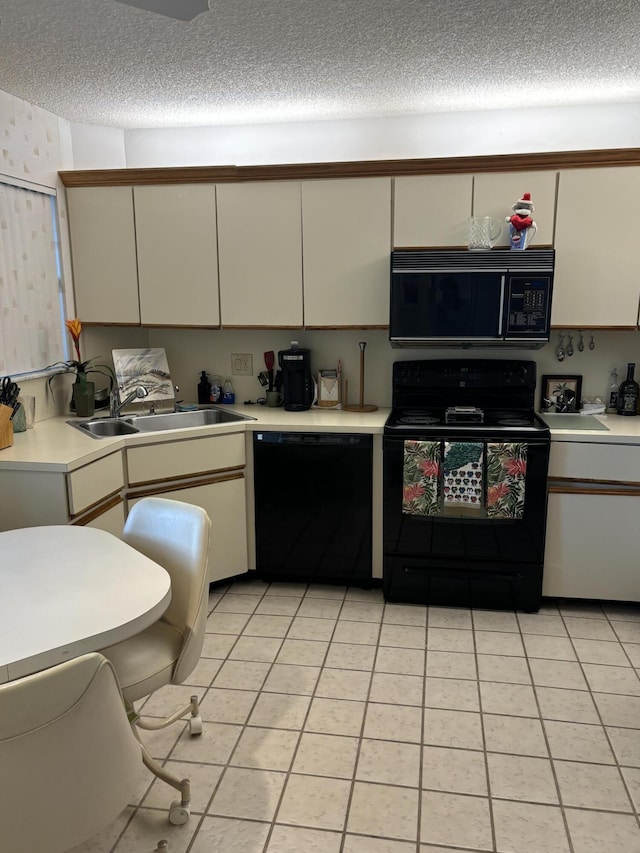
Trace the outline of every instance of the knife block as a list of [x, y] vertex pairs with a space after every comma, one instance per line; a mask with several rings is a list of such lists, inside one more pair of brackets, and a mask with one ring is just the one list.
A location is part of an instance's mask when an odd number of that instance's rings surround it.
[[10, 419], [13, 413], [13, 408], [5, 405], [0, 405], [0, 449], [12, 446], [14, 442], [13, 424]]

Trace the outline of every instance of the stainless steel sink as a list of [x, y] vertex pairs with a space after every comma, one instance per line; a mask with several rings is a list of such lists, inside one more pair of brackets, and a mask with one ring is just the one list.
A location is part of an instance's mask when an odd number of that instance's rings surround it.
[[228, 423], [252, 420], [252, 418], [227, 410], [210, 408], [194, 411], [163, 413], [151, 415], [138, 415], [126, 419], [131, 423], [141, 432], [145, 432], [178, 429], [222, 423]]
[[100, 418], [92, 420], [70, 420], [66, 423], [85, 433], [95, 438], [113, 437], [138, 433], [140, 431], [129, 422], [125, 420], [116, 418]]
[[112, 437], [147, 432], [182, 429], [190, 427], [203, 426], [221, 423], [229, 423], [253, 420], [253, 418], [228, 410], [211, 408], [193, 411], [164, 413], [151, 415], [143, 415], [113, 418], [104, 417], [87, 420], [67, 420], [68, 424], [85, 433], [95, 438]]

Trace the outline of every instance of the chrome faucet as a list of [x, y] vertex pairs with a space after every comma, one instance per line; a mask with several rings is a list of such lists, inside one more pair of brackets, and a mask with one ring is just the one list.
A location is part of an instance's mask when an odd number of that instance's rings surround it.
[[128, 404], [136, 398], [141, 399], [148, 396], [148, 390], [143, 386], [138, 386], [121, 402], [118, 401], [119, 396], [117, 388], [114, 391], [111, 396], [110, 417], [116, 418], [120, 416], [121, 410]]

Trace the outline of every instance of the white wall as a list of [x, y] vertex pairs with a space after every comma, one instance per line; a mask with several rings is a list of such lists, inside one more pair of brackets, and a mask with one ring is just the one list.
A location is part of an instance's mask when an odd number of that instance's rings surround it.
[[[245, 165], [422, 158], [631, 147], [640, 147], [640, 106], [636, 104], [559, 107], [430, 114], [422, 116], [241, 126], [130, 130], [124, 132], [127, 167], [151, 167], [205, 165]], [[97, 161], [91, 168], [100, 168]]]
[[[196, 403], [196, 389], [200, 371], [231, 378], [236, 392], [236, 401], [254, 400], [265, 393], [256, 377], [264, 367], [264, 352], [281, 350], [289, 348], [290, 340], [297, 340], [301, 346], [310, 349], [312, 370], [335, 368], [339, 358], [342, 362], [344, 379], [349, 381], [349, 402], [358, 402], [360, 359], [359, 341], [365, 341], [365, 401], [382, 407], [391, 405], [391, 385], [392, 365], [395, 360], [438, 358], [489, 358], [512, 357], [536, 361], [538, 375], [579, 375], [583, 377], [583, 394], [605, 395], [611, 369], [616, 366], [620, 380], [626, 376], [626, 362], [640, 360], [640, 332], [596, 332], [594, 336], [595, 349], [589, 349], [590, 333], [584, 333], [584, 351], [578, 351], [578, 333], [574, 334], [574, 355], [558, 363], [555, 352], [560, 334], [554, 334], [552, 341], [540, 350], [513, 350], [391, 349], [387, 331], [308, 331], [276, 330], [270, 331], [149, 329], [149, 346], [165, 347], [174, 384], [180, 387], [179, 399]], [[254, 376], [249, 377], [231, 376], [231, 353], [250, 353], [253, 357]], [[565, 335], [565, 348], [569, 338]]]
[[73, 123], [71, 126], [73, 142], [73, 168], [79, 170], [100, 168], [105, 169], [126, 168], [126, 158], [124, 136], [124, 131], [119, 128], [103, 127], [87, 124]]

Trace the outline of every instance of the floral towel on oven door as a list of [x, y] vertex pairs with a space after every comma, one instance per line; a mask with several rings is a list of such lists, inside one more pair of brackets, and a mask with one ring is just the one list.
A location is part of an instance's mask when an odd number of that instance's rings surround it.
[[440, 493], [439, 486], [441, 466], [441, 441], [428, 441], [404, 440], [402, 513], [410, 515], [430, 516], [440, 513]]
[[445, 442], [443, 496], [445, 506], [461, 506], [480, 510], [482, 506], [483, 485], [482, 468], [483, 444], [479, 442]]
[[521, 519], [524, 513], [525, 499], [525, 487], [527, 464], [527, 443], [514, 443], [487, 443], [487, 452], [486, 509], [488, 518], [501, 519]]

